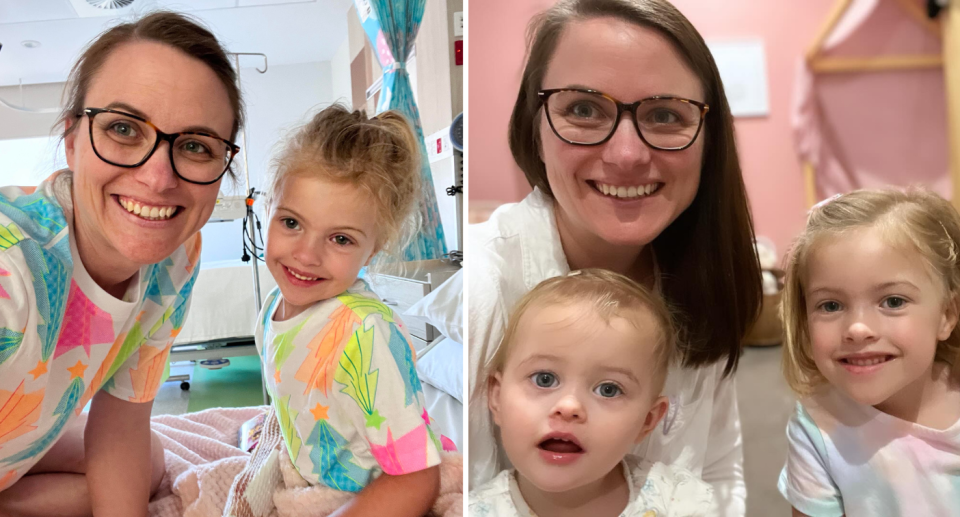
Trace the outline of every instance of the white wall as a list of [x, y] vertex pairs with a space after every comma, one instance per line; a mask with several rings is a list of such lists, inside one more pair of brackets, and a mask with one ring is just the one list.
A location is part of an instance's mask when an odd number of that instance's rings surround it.
[[[241, 142], [242, 137], [238, 135], [237, 142], [246, 150], [250, 173], [251, 186], [259, 191], [266, 187], [272, 153], [285, 134], [308, 121], [311, 115], [334, 101], [330, 61], [295, 65], [271, 66], [264, 75], [251, 68], [241, 68], [241, 83], [247, 114], [246, 144]], [[203, 247], [201, 257], [202, 262], [239, 259], [242, 254], [242, 225], [240, 220], [220, 223], [209, 223], [203, 230]], [[244, 195], [243, 154], [236, 156], [238, 180], [235, 186], [225, 181], [221, 189], [224, 193], [232, 195]], [[262, 221], [264, 237], [266, 230], [266, 221]], [[262, 205], [258, 199], [257, 207]]]
[[352, 92], [350, 67], [352, 56], [350, 55], [349, 40], [345, 38], [331, 60], [332, 90], [332, 97], [335, 102], [340, 102], [349, 107], [352, 102]]

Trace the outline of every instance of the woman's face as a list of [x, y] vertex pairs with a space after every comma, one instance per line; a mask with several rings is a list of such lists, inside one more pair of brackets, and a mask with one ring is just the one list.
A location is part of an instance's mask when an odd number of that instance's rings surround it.
[[[605, 143], [595, 146], [576, 146], [561, 141], [549, 126], [545, 112], [540, 110], [541, 157], [546, 167], [548, 182], [559, 206], [558, 223], [567, 234], [586, 237], [592, 236], [615, 245], [642, 246], [651, 242], [689, 206], [697, 193], [702, 162], [704, 135], [700, 134], [690, 147], [681, 151], [663, 151], [650, 148], [640, 138], [628, 113], [621, 118], [612, 137]], [[687, 66], [672, 44], [657, 32], [616, 18], [595, 18], [570, 23], [562, 34], [544, 77], [542, 88], [588, 88], [605, 93], [624, 103], [631, 103], [656, 95], [669, 95], [704, 102], [704, 93], [698, 78]], [[619, 197], [602, 193], [603, 186], [652, 189], [650, 194], [634, 197]]]
[[[198, 185], [184, 181], [174, 174], [169, 157], [169, 143], [163, 141], [146, 163], [134, 169], [117, 167], [100, 160], [91, 146], [88, 116], [73, 120], [78, 125], [65, 139], [67, 164], [74, 173], [74, 220], [76, 231], [85, 240], [81, 249], [93, 250], [94, 257], [84, 257], [85, 264], [90, 259], [103, 263], [137, 267], [162, 261], [206, 223], [215, 204], [220, 182], [209, 185]], [[167, 134], [190, 130], [209, 132], [229, 140], [234, 118], [226, 89], [211, 69], [202, 62], [174, 48], [154, 42], [136, 42], [122, 45], [111, 53], [91, 80], [83, 107], [111, 108], [142, 116]], [[159, 208], [152, 220], [130, 211], [136, 205]]]

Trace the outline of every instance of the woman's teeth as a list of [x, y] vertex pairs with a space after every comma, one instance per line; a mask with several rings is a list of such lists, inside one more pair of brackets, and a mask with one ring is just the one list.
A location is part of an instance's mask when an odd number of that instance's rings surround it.
[[645, 185], [631, 186], [627, 187], [623, 186], [616, 186], [595, 182], [596, 189], [608, 196], [622, 198], [635, 198], [647, 196], [659, 189], [659, 183], [654, 183]]
[[170, 218], [177, 210], [177, 206], [156, 206], [142, 205], [138, 202], [125, 199], [121, 197], [119, 200], [120, 204], [128, 211], [142, 218], [150, 220], [165, 220]]
[[292, 270], [288, 268], [287, 270], [289, 271], [291, 275], [298, 279], [306, 281], [315, 281], [319, 279], [319, 277], [306, 277], [298, 274]]

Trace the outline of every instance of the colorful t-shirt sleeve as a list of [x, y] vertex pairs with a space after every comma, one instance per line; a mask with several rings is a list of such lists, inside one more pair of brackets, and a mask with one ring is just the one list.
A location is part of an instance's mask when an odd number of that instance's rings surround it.
[[[173, 288], [175, 280], [170, 276], [170, 270], [176, 270], [179, 266], [159, 264], [154, 266], [147, 281], [144, 304], [162, 302], [165, 307], [161, 316], [151, 323], [138, 320], [126, 335], [114, 364], [115, 372], [102, 388], [115, 397], [139, 403], [153, 401], [163, 381], [171, 347], [185, 321], [189, 309], [192, 290], [200, 270], [198, 258], [190, 268], [190, 274], [178, 289]], [[195, 244], [192, 238], [184, 245], [189, 248]]]
[[[2, 242], [0, 242], [0, 367], [18, 351], [23, 340], [26, 329], [29, 310], [27, 294], [23, 284], [23, 274], [17, 266], [9, 261], [2, 251]], [[8, 378], [5, 372], [3, 378]], [[1, 402], [0, 407], [4, 407]]]
[[365, 316], [345, 345], [334, 379], [336, 385], [335, 396], [339, 407], [369, 444], [371, 452], [384, 473], [394, 475], [412, 473], [440, 464], [441, 437], [431, 427], [420, 382], [416, 371], [412, 346], [395, 322], [385, 320], [383, 314], [374, 312]]
[[778, 486], [781, 493], [797, 510], [812, 517], [840, 517], [844, 514], [842, 497], [828, 470], [828, 461], [823, 436], [819, 428], [802, 405], [798, 403], [796, 412], [787, 424], [788, 454], [786, 464], [780, 475]]

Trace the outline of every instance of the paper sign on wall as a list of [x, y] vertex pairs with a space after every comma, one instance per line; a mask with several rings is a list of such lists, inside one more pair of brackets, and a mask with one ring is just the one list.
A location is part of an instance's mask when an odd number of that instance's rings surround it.
[[768, 116], [769, 112], [768, 82], [763, 41], [759, 39], [748, 39], [744, 40], [714, 41], [707, 42], [719, 70], [729, 105], [734, 116], [747, 117]]
[[452, 156], [453, 149], [449, 134], [449, 126], [425, 138], [425, 143], [427, 150], [429, 162], [432, 163]]

